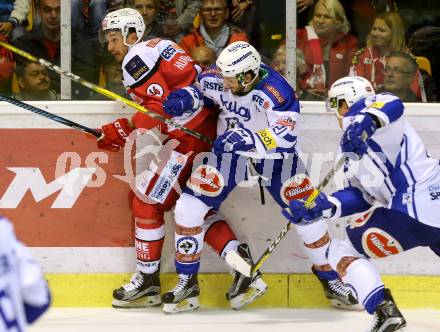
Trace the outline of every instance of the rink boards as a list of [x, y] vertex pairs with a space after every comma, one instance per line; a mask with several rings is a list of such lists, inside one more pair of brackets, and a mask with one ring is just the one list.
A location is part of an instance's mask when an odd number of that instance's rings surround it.
[[[31, 247], [40, 261], [53, 289], [55, 306], [108, 306], [111, 299], [111, 290], [125, 280], [134, 269], [133, 226], [128, 204], [129, 187], [123, 178], [129, 163], [122, 153], [107, 153], [97, 149], [94, 139], [29, 112], [1, 103], [0, 114], [1, 150], [0, 179], [0, 210], [13, 220], [19, 237]], [[327, 305], [316, 281], [309, 273], [309, 264], [300, 248], [296, 234], [292, 230], [262, 267], [271, 290], [254, 305], [265, 307], [318, 307]], [[440, 265], [437, 257], [428, 250], [418, 249], [402, 255], [375, 261], [382, 273], [389, 275], [384, 280], [405, 307], [428, 307], [440, 309]], [[266, 206], [261, 206], [258, 188], [238, 188], [225, 203], [222, 211], [228, 218], [242, 240], [249, 243], [255, 257], [259, 256], [285, 223], [272, 199], [266, 194]], [[304, 103], [300, 126], [301, 131], [300, 144], [308, 164], [313, 182], [318, 182], [333, 164], [340, 134], [334, 116], [323, 112], [323, 103]], [[31, 104], [95, 129], [130, 112], [114, 102], [52, 102]], [[231, 279], [224, 264], [207, 249], [203, 255], [201, 272], [202, 302], [205, 306], [227, 306], [224, 296]], [[439, 106], [414, 104], [408, 107], [408, 118], [421, 135], [431, 154], [440, 158]], [[162, 271], [169, 273], [173, 272], [173, 222], [167, 222]], [[334, 236], [343, 236], [344, 220], [330, 226]], [[164, 290], [174, 282], [172, 274], [165, 274], [163, 278]], [[131, 161], [133, 170], [143, 162]], [[326, 191], [336, 188], [333, 182]]]

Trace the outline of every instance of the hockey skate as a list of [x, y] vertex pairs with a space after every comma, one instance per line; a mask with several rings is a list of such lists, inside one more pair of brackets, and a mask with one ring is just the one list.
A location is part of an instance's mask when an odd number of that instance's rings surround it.
[[[234, 269], [233, 274], [234, 279], [232, 284], [226, 295], [227, 300], [229, 300], [232, 309], [239, 310], [256, 299], [264, 294], [267, 290], [267, 284], [262, 279], [262, 275], [260, 271], [256, 271], [251, 277], [247, 277]], [[239, 255], [251, 264], [253, 264], [249, 248], [247, 244], [240, 244], [237, 249]]]
[[373, 321], [371, 326], [367, 332], [386, 332], [403, 331], [403, 329], [406, 325], [406, 322], [403, 316], [399, 310], [391, 294], [390, 290], [384, 288], [384, 299], [379, 305], [376, 309], [373, 315]]
[[163, 307], [163, 311], [170, 314], [175, 313], [195, 310], [199, 308], [199, 300], [200, 290], [197, 277], [197, 274], [191, 275], [179, 274], [179, 281], [174, 289], [166, 293], [162, 297]]
[[130, 282], [113, 291], [113, 297], [112, 306], [115, 308], [143, 308], [160, 305], [161, 304], [159, 271], [152, 274], [147, 274], [137, 271], [131, 278]]
[[363, 310], [363, 306], [359, 303], [349, 287], [347, 287], [339, 277], [332, 280], [328, 280], [320, 278], [316, 273], [314, 269], [311, 269], [318, 278], [323, 288], [325, 296], [331, 301], [332, 306], [342, 309], [351, 310]]

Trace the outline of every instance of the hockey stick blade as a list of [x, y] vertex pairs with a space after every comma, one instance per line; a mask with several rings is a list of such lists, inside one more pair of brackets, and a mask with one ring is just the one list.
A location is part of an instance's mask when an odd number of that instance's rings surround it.
[[226, 263], [234, 269], [246, 276], [250, 278], [251, 274], [252, 266], [247, 262], [235, 251], [231, 250], [227, 254], [225, 258]]

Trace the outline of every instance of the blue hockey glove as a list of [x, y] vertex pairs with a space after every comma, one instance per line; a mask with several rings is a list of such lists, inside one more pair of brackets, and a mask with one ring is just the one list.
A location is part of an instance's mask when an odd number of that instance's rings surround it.
[[214, 142], [213, 146], [213, 150], [215, 154], [220, 154], [224, 152], [248, 151], [255, 148], [255, 141], [253, 133], [249, 130], [240, 126], [239, 126], [227, 131], [218, 137]]
[[334, 206], [328, 199], [324, 193], [320, 193], [314, 202], [314, 206], [309, 209], [305, 207], [305, 202], [298, 200], [294, 200], [289, 202], [290, 213], [285, 209], [282, 210], [282, 214], [292, 223], [301, 225], [305, 224], [312, 223], [319, 220], [324, 216], [329, 217], [334, 214], [333, 210]]
[[163, 103], [164, 112], [172, 116], [181, 116], [185, 113], [197, 110], [200, 100], [202, 97], [200, 93], [197, 88], [190, 86], [185, 88], [179, 89], [170, 93]]
[[371, 114], [366, 113], [356, 117], [353, 123], [347, 128], [342, 137], [341, 142], [341, 146], [342, 152], [347, 153], [354, 153], [360, 157], [362, 157], [367, 151], [368, 147], [366, 143], [366, 140], [373, 135], [377, 128], [378, 122]]

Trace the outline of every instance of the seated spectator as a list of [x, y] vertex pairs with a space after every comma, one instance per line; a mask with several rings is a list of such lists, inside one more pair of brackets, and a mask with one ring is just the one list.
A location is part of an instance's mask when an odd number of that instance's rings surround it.
[[205, 46], [198, 46], [200, 47], [193, 48], [191, 51], [191, 58], [197, 62], [204, 69], [216, 63], [216, 55], [213, 49]]
[[[367, 38], [367, 46], [357, 51], [353, 59], [353, 65], [350, 70], [350, 75], [354, 75], [361, 76], [369, 80], [377, 91], [383, 89], [384, 79], [384, 73], [383, 71], [386, 61], [388, 55], [393, 52], [400, 51], [410, 53], [405, 43], [405, 32], [402, 20], [400, 16], [397, 12], [386, 12], [377, 16], [371, 28], [370, 33]], [[419, 99], [426, 101], [426, 97], [424, 93], [423, 81], [418, 70], [417, 73], [413, 78], [411, 88]]]
[[[12, 85], [12, 76], [14, 69], [14, 56], [12, 52], [0, 46], [0, 93], [8, 95], [11, 93]], [[0, 34], [0, 41], [7, 42], [6, 37]]]
[[[302, 92], [299, 82], [302, 77], [306, 72], [307, 68], [303, 53], [300, 49], [296, 49], [296, 84], [297, 86], [295, 90], [296, 94], [301, 98]], [[284, 76], [286, 75], [286, 46], [282, 45], [274, 54], [271, 63], [271, 67], [279, 73]]]
[[71, 17], [72, 15], [71, 26], [72, 30], [81, 31], [87, 26], [90, 28], [91, 37], [96, 38], [98, 35], [99, 30], [101, 26], [101, 22], [106, 12], [107, 8], [107, 0], [71, 0]]
[[107, 9], [106, 13], [111, 13], [109, 12], [115, 11], [121, 9], [125, 7], [125, 0], [107, 0]]
[[318, 0], [314, 8], [314, 15], [309, 25], [297, 31], [297, 47], [304, 53], [307, 69], [300, 82], [300, 88], [305, 91], [304, 98], [311, 100], [321, 100], [325, 98], [328, 89], [334, 81], [348, 74], [353, 56], [357, 47], [357, 41], [355, 37], [349, 34], [350, 26], [341, 3], [337, 0]]
[[160, 4], [160, 0], [130, 0], [129, 3], [130, 6], [135, 9], [142, 15], [144, 22], [145, 26], [145, 30], [143, 38], [144, 41], [150, 39], [158, 37], [164, 37], [163, 29], [157, 20], [157, 16], [159, 9]]
[[417, 65], [412, 57], [407, 52], [397, 51], [388, 55], [383, 71], [384, 79], [383, 92], [390, 92], [396, 95], [404, 102], [418, 102], [416, 95], [411, 89], [411, 85], [417, 73]]
[[17, 78], [20, 91], [15, 97], [16, 99], [23, 100], [55, 100], [59, 99], [55, 91], [50, 89], [51, 80], [48, 74], [48, 69], [38, 63], [27, 61], [29, 60], [17, 61], [16, 69], [15, 71]]
[[16, 0], [14, 1], [11, 0], [7, 1], [0, 1], [0, 34], [9, 39], [13, 40], [19, 37], [25, 33], [25, 26], [31, 3], [31, 0]]
[[199, 46], [206, 46], [213, 49], [217, 55], [229, 44], [236, 41], [248, 41], [247, 35], [241, 30], [232, 26], [228, 26], [225, 22], [229, 14], [227, 6], [226, 0], [202, 0], [202, 6], [200, 10], [201, 19], [201, 23], [200, 27], [182, 38], [180, 45], [187, 53], [191, 53], [192, 49]]
[[165, 35], [166, 36], [172, 39], [176, 42], [180, 42], [182, 36], [190, 32], [193, 26], [193, 22], [200, 8], [200, 0], [176, 0], [172, 1], [166, 0], [160, 0], [160, 7], [158, 16], [158, 20], [162, 27]]
[[[113, 92], [125, 98], [129, 99], [131, 98], [128, 94], [122, 82], [122, 71], [121, 64], [117, 62], [114, 58], [110, 53], [106, 53], [101, 64], [103, 73], [105, 78], [105, 84], [104, 88]], [[100, 94], [96, 94], [90, 99], [97, 100], [107, 100], [112, 99]]]
[[[60, 64], [60, 0], [40, 0], [39, 6], [37, 10], [39, 16], [41, 20], [40, 24], [34, 25], [32, 29], [14, 41], [13, 44], [19, 48], [24, 50], [39, 58], [43, 58], [52, 62], [58, 65]], [[54, 85], [55, 90], [59, 92], [60, 86], [60, 79], [58, 74], [52, 73], [50, 75]]]

